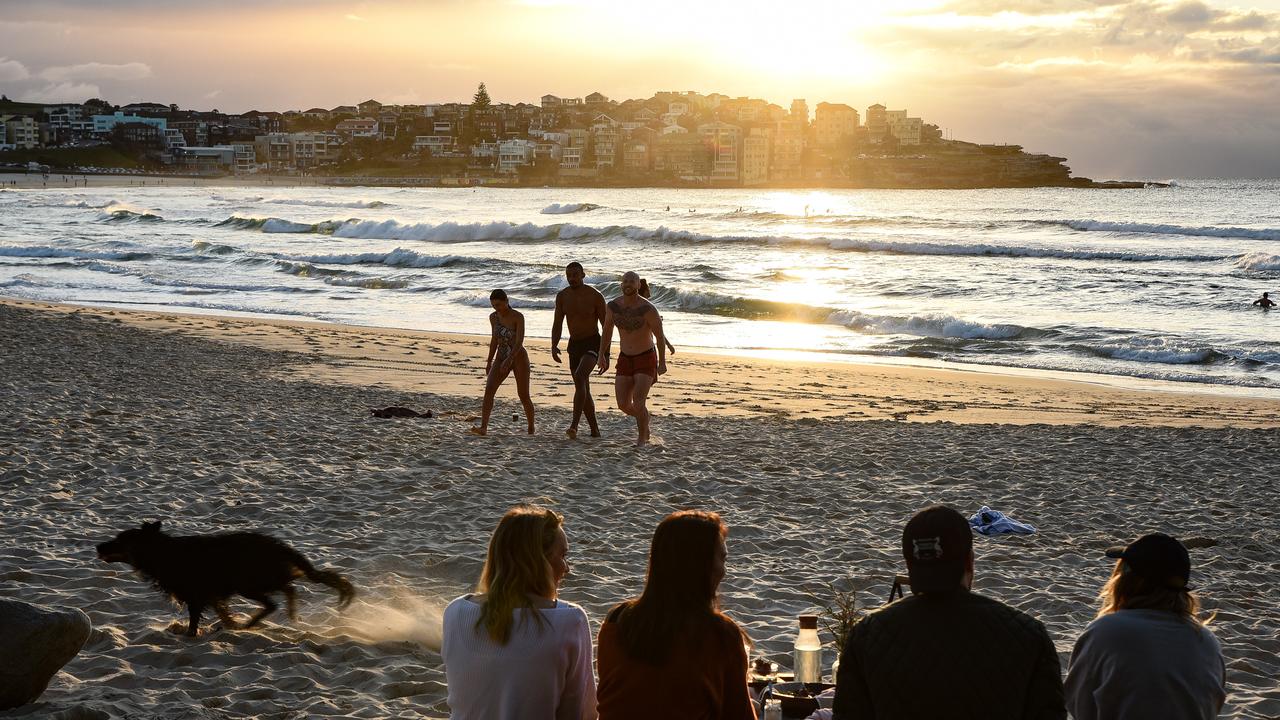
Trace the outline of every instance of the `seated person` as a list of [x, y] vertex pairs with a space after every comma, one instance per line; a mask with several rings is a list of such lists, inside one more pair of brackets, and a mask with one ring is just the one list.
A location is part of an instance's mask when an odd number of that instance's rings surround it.
[[600, 628], [598, 641], [599, 713], [601, 720], [653, 720], [657, 718], [696, 718], [710, 720], [754, 720], [755, 712], [747, 684], [746, 636], [735, 622], [719, 611], [718, 587], [725, 574], [727, 528], [716, 513], [689, 510], [672, 513], [659, 524], [652, 541], [647, 579], [641, 596], [614, 607]]

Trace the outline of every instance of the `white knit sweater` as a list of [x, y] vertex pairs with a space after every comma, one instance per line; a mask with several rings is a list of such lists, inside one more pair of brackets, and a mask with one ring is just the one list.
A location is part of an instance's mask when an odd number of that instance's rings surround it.
[[[455, 599], [444, 612], [442, 654], [446, 669], [449, 703], [454, 720], [593, 720], [597, 715], [592, 656], [592, 638], [586, 614], [581, 607], [560, 600], [552, 608], [533, 610], [517, 609], [510, 639], [505, 646], [491, 640], [485, 631], [476, 627], [482, 607], [468, 595]], [[538, 612], [544, 621], [541, 625], [525, 613]]]

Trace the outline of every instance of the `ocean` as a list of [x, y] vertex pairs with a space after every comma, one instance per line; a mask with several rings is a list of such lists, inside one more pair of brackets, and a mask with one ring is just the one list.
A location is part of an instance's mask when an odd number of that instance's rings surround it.
[[446, 189], [287, 187], [127, 187], [0, 191], [0, 295], [38, 300], [186, 312], [279, 316], [347, 324], [486, 334], [489, 290], [504, 287], [527, 317], [529, 336], [549, 337], [554, 296], [564, 285], [563, 266], [576, 259], [606, 297], [618, 294], [618, 274], [633, 269], [648, 279], [674, 344], [730, 351], [815, 354], [827, 358], [1015, 368], [1128, 384], [1197, 383], [1198, 389], [1280, 395], [1280, 311], [1265, 313], [1250, 305], [1263, 291], [1280, 292], [1280, 181], [1179, 180], [1167, 187], [1136, 190], [1031, 189], [921, 190]]

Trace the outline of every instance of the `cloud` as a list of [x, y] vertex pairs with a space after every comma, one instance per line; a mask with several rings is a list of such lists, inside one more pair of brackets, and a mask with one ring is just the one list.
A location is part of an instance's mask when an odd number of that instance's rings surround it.
[[344, 16], [347, 21], [364, 22], [365, 18], [354, 14], [347, 14]]
[[96, 62], [91, 62], [68, 66], [56, 66], [47, 68], [40, 73], [41, 78], [55, 82], [106, 80], [124, 81], [145, 79], [152, 76], [152, 71], [149, 65], [139, 62], [120, 64], [108, 64]]
[[30, 77], [30, 73], [24, 65], [16, 60], [0, 57], [0, 82], [11, 82], [25, 80]]
[[28, 102], [47, 103], [80, 102], [103, 95], [98, 85], [91, 84], [63, 82], [48, 85], [43, 88], [28, 92], [24, 94], [23, 100]]

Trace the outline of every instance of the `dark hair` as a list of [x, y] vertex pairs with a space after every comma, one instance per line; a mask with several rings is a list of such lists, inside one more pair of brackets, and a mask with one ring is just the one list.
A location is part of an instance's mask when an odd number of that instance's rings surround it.
[[566, 271], [576, 269], [585, 272], [583, 267], [579, 261], [573, 261], [568, 263], [566, 267]]
[[660, 522], [653, 536], [645, 587], [640, 597], [622, 603], [609, 613], [609, 620], [616, 622], [622, 647], [628, 656], [653, 665], [661, 665], [682, 640], [696, 642], [699, 635], [708, 632], [721, 622], [737, 625], [720, 611], [713, 567], [719, 542], [727, 536], [728, 529], [717, 513], [697, 510], [684, 510], [670, 514]]
[[505, 291], [501, 289], [496, 289], [491, 292], [490, 296], [490, 300], [500, 300], [507, 301], [508, 297]]
[[640, 286], [638, 290], [638, 295], [647, 299], [651, 297], [651, 289], [646, 279], [641, 278], [640, 282]]

